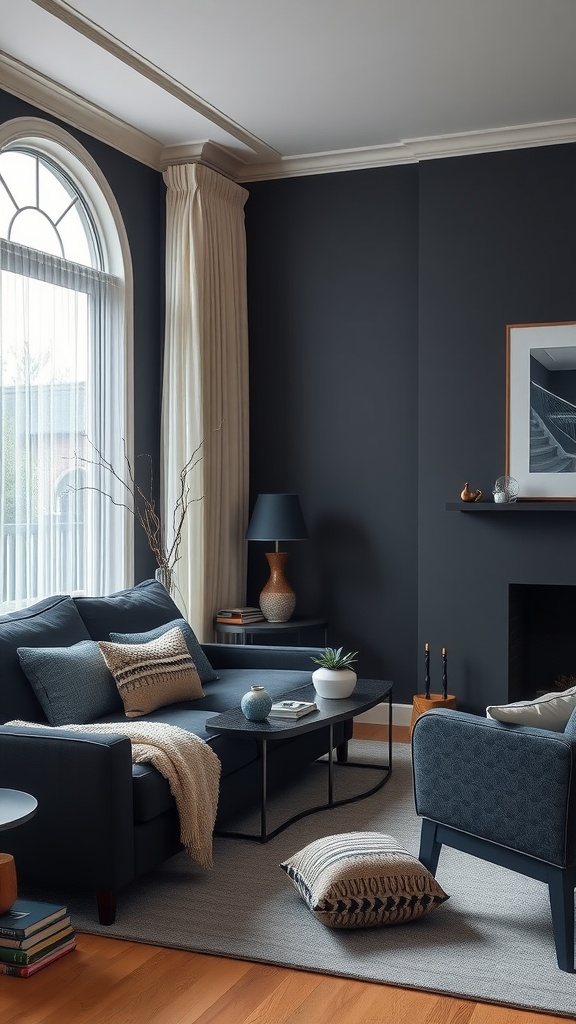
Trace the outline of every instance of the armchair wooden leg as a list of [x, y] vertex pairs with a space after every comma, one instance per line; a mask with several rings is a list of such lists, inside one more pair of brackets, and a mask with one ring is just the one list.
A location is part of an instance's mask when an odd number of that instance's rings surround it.
[[548, 874], [549, 895], [558, 966], [562, 971], [574, 972], [574, 940], [575, 936], [574, 919], [574, 878], [571, 873], [559, 868], [549, 867]]
[[117, 905], [117, 895], [115, 891], [111, 890], [98, 890], [96, 893], [96, 900], [98, 912], [99, 923], [103, 925], [112, 925], [115, 921]]
[[442, 846], [442, 844], [436, 840], [436, 836], [438, 827], [437, 823], [424, 817], [422, 820], [420, 845], [419, 854], [419, 859], [430, 872], [435, 875]]

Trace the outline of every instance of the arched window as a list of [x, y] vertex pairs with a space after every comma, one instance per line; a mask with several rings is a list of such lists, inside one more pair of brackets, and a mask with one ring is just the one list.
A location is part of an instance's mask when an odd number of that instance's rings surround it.
[[[111, 467], [122, 476], [126, 457], [130, 458], [131, 380], [127, 293], [131, 279], [121, 219], [113, 201], [103, 190], [99, 171], [79, 144], [59, 128], [40, 122], [12, 122], [12, 137], [3, 125], [0, 146], [0, 555], [1, 580], [0, 609], [17, 608], [54, 593], [106, 593], [131, 583], [132, 518], [123, 505], [125, 497]], [[65, 501], [55, 501], [64, 478], [69, 482]]]

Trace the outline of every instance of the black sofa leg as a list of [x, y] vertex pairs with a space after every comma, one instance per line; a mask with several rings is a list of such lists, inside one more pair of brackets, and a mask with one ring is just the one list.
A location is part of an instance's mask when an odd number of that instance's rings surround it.
[[340, 763], [346, 763], [348, 759], [348, 741], [344, 741], [344, 742], [336, 747], [336, 751], [337, 761]]
[[558, 966], [562, 971], [574, 972], [574, 879], [570, 873], [560, 868], [549, 867], [548, 874], [549, 895]]
[[430, 872], [435, 875], [437, 868], [442, 845], [436, 838], [438, 824], [429, 819], [423, 817], [422, 822], [419, 855], [419, 859]]
[[96, 893], [96, 900], [98, 912], [99, 923], [103, 925], [111, 925], [115, 923], [117, 904], [117, 895], [115, 891], [111, 890], [98, 890]]

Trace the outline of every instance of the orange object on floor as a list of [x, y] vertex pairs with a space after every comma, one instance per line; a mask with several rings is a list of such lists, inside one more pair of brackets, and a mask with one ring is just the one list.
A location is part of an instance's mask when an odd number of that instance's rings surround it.
[[456, 696], [448, 694], [445, 699], [442, 694], [431, 694], [427, 699], [425, 694], [418, 694], [413, 696], [413, 706], [410, 727], [410, 736], [415, 723], [419, 716], [425, 712], [437, 708], [444, 708], [457, 709]]

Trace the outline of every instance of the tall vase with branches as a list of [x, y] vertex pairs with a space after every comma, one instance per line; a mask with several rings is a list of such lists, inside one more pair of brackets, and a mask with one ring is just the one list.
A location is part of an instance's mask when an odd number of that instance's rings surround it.
[[110, 499], [112, 503], [128, 510], [143, 529], [150, 549], [157, 563], [156, 576], [171, 594], [175, 589], [175, 567], [180, 557], [180, 548], [185, 520], [191, 504], [201, 500], [203, 496], [193, 497], [191, 485], [191, 474], [203, 457], [204, 438], [194, 450], [179, 473], [180, 484], [171, 519], [171, 531], [167, 533], [158, 510], [155, 495], [155, 482], [152, 457], [148, 454], [140, 455], [135, 458], [147, 460], [147, 482], [145, 486], [137, 482], [135, 468], [127, 454], [124, 441], [123, 472], [106, 459], [98, 447], [87, 438], [85, 439], [93, 455], [83, 455], [76, 453], [75, 458], [78, 465], [91, 466], [108, 474], [119, 486], [124, 499], [120, 500], [103, 487], [87, 484], [76, 489], [83, 490], [92, 490]]

